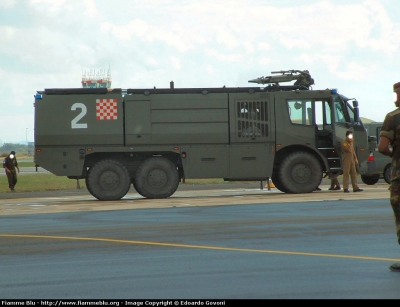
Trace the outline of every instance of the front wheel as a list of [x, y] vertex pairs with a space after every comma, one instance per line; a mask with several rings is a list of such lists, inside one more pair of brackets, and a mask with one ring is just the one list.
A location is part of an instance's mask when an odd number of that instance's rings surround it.
[[285, 187], [281, 182], [278, 175], [278, 171], [274, 171], [271, 179], [276, 188], [281, 191], [285, 193], [289, 193], [288, 192], [285, 188]]
[[391, 182], [391, 175], [392, 165], [390, 164], [388, 165], [387, 165], [384, 171], [383, 176], [386, 183], [390, 184]]
[[175, 165], [169, 160], [163, 157], [151, 157], [142, 162], [137, 171], [134, 180], [135, 188], [139, 194], [146, 198], [153, 199], [169, 198], [177, 189], [179, 184], [179, 174]]
[[277, 176], [282, 187], [281, 191], [288, 193], [309, 193], [314, 191], [322, 181], [322, 168], [317, 158], [310, 153], [298, 151], [291, 154], [284, 158], [279, 167]]

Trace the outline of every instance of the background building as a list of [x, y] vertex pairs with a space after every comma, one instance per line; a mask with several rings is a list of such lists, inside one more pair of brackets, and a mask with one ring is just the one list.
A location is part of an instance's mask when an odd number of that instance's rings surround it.
[[111, 86], [111, 73], [110, 68], [106, 71], [105, 69], [96, 71], [95, 69], [85, 70], [83, 71], [82, 75], [82, 79], [81, 83], [83, 88], [110, 88]]

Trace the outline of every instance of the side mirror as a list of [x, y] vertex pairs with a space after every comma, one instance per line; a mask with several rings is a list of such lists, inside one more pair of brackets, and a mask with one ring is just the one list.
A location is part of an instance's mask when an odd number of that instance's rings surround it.
[[354, 116], [354, 120], [355, 122], [359, 122], [360, 121], [359, 112], [358, 106], [358, 102], [357, 100], [353, 100]]
[[296, 110], [301, 109], [302, 108], [302, 104], [298, 102], [295, 102], [294, 106]]

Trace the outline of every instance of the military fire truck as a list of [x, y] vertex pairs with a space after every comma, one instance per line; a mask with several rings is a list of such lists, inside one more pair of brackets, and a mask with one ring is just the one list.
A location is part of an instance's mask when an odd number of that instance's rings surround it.
[[[360, 162], [365, 161], [369, 154], [367, 133], [359, 117], [358, 102], [341, 94], [335, 89], [312, 90], [314, 81], [307, 69], [271, 72], [271, 76], [261, 77], [248, 82], [262, 85], [249, 87], [175, 88], [173, 81], [165, 88], [132, 89], [82, 88], [51, 88], [35, 93], [35, 148], [34, 163], [58, 176], [66, 176], [71, 179], [84, 179], [88, 190], [98, 200], [118, 200], [125, 196], [132, 185], [141, 196], [151, 199], [171, 197], [185, 179], [204, 178], [222, 178], [226, 181], [266, 181], [270, 179], [279, 190], [286, 193], [310, 193], [316, 189], [324, 176], [341, 171], [340, 144], [348, 130], [353, 131], [356, 151]], [[291, 81], [295, 83], [284, 85], [280, 83]]]

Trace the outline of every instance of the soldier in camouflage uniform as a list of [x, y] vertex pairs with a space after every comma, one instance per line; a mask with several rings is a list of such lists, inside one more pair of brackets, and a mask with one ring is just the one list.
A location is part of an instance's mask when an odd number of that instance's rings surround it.
[[346, 131], [346, 139], [342, 143], [342, 158], [343, 180], [343, 190], [345, 193], [349, 193], [349, 176], [351, 177], [351, 181], [353, 192], [360, 192], [364, 189], [360, 189], [357, 182], [357, 178], [356, 165], [358, 164], [358, 160], [354, 149], [353, 142], [353, 133], [350, 131]]
[[331, 179], [331, 185], [329, 189], [330, 190], [341, 190], [340, 183], [338, 179], [338, 177], [341, 173], [339, 171], [338, 173], [334, 173], [329, 176], [329, 179]]
[[[398, 242], [400, 245], [400, 81], [392, 86], [397, 96], [395, 103], [396, 109], [393, 111], [388, 113], [385, 118], [380, 133], [380, 139], [378, 147], [380, 153], [392, 157], [392, 166], [390, 190], [390, 202], [393, 210]], [[400, 263], [395, 263], [390, 266], [391, 271], [400, 271]]]

